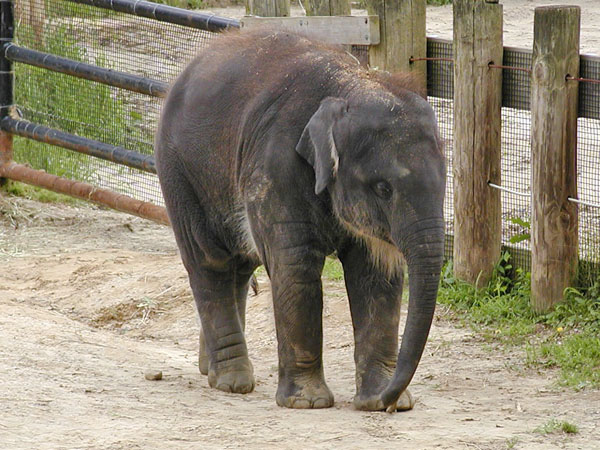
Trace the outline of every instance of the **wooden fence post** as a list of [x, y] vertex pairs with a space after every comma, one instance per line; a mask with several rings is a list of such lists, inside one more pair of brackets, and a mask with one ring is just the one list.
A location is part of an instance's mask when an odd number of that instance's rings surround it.
[[535, 8], [531, 104], [532, 198], [532, 246], [531, 303], [534, 310], [540, 312], [548, 310], [556, 303], [562, 300], [564, 289], [570, 285], [576, 275], [578, 260], [578, 216], [577, 205], [568, 199], [577, 197], [577, 129], [578, 83], [566, 81], [567, 76], [577, 77], [579, 73], [579, 60], [580, 7], [575, 6], [554, 6]]
[[390, 71], [414, 71], [418, 73], [425, 87], [426, 85], [426, 61], [409, 62], [411, 58], [425, 58], [427, 45], [425, 16], [426, 0], [367, 0], [367, 10], [370, 15], [378, 15], [380, 24], [380, 44], [369, 48], [369, 66]]
[[306, 0], [304, 4], [307, 16], [347, 16], [351, 15], [351, 9], [350, 0]]
[[502, 73], [500, 69], [489, 68], [490, 64], [502, 65], [503, 52], [502, 33], [503, 29], [502, 4], [479, 0], [454, 0], [454, 126], [453, 163], [454, 188], [454, 270], [457, 277], [468, 282], [483, 285], [489, 281], [494, 265], [499, 259], [501, 247], [501, 199], [499, 191], [490, 187], [489, 182], [500, 185], [501, 171], [501, 121]]
[[246, 14], [264, 17], [290, 17], [290, 0], [246, 0]]

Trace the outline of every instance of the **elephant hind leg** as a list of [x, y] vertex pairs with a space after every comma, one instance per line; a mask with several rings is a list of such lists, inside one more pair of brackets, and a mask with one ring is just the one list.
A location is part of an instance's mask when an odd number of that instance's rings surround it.
[[[190, 275], [190, 280], [202, 326], [200, 341], [200, 370], [208, 375], [209, 386], [228, 392], [245, 393], [252, 391], [254, 387], [253, 367], [249, 359], [243, 327], [244, 314], [239, 311], [235, 295], [233, 272], [199, 271]], [[245, 307], [245, 297], [243, 301]]]
[[[238, 318], [241, 324], [242, 330], [245, 331], [245, 320], [246, 302], [250, 283], [249, 278], [255, 282], [256, 282], [254, 276], [248, 277], [246, 269], [245, 273], [236, 272], [234, 292]], [[199, 335], [199, 351], [198, 362], [200, 374], [208, 375], [209, 369], [209, 351], [207, 347], [203, 329], [201, 327]]]
[[161, 184], [168, 212], [184, 265], [188, 273], [189, 280], [202, 326], [204, 346], [208, 357], [208, 366], [204, 357], [200, 369], [207, 372], [210, 386], [228, 392], [246, 393], [252, 391], [254, 387], [253, 368], [248, 356], [243, 327], [245, 304], [245, 296], [241, 297], [238, 291], [247, 287], [251, 273], [251, 264], [233, 256], [213, 230], [208, 219], [210, 214], [197, 197], [191, 184], [186, 181], [184, 173], [178, 171], [176, 166], [167, 166], [161, 170]]

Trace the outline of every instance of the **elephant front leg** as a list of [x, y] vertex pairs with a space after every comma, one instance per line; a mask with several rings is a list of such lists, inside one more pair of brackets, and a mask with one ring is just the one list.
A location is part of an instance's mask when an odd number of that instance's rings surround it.
[[279, 369], [279, 380], [276, 399], [278, 405], [290, 408], [325, 408], [333, 405], [333, 396], [324, 379], [322, 356], [322, 296], [321, 273], [324, 262], [324, 254], [301, 245], [287, 244], [284, 249], [276, 250], [270, 259], [268, 267], [271, 278], [278, 343]]
[[[393, 375], [396, 366], [398, 346], [398, 334], [403, 278], [402, 271], [389, 278], [379, 268], [374, 265], [367, 249], [359, 244], [353, 244], [339, 253], [344, 269], [344, 276], [349, 299], [355, 338], [356, 388], [354, 404], [357, 409], [375, 411], [384, 409], [381, 395]], [[397, 410], [411, 410], [415, 401], [406, 389], [398, 401]]]

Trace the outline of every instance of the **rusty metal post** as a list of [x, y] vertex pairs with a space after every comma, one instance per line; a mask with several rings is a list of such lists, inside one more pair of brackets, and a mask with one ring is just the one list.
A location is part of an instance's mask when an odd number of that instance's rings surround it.
[[[12, 42], [14, 31], [14, 27], [13, 4], [12, 0], [0, 0], [0, 120], [9, 115], [13, 104], [13, 80], [12, 63], [4, 56], [4, 46], [8, 43]], [[0, 166], [9, 163], [13, 157], [12, 134], [0, 131]], [[5, 180], [0, 177], [0, 185], [4, 184]]]
[[169, 225], [169, 219], [165, 208], [148, 202], [144, 202], [116, 192], [95, 187], [87, 183], [71, 180], [53, 175], [40, 170], [36, 170], [23, 165], [12, 162], [0, 166], [0, 176], [49, 190], [106, 206], [119, 211], [135, 215], [139, 217], [151, 220], [164, 225]]

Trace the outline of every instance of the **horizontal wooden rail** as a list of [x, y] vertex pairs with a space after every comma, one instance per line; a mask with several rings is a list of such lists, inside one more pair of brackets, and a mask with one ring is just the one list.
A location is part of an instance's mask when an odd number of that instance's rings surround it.
[[330, 44], [345, 45], [376, 45], [380, 43], [380, 29], [378, 16], [317, 16], [295, 17], [261, 17], [249, 16], [241, 19], [241, 31], [268, 28], [288, 31], [308, 35], [312, 38], [318, 39]]
[[67, 0], [74, 3], [82, 4], [152, 19], [173, 24], [194, 28], [212, 32], [218, 32], [232, 28], [239, 28], [240, 24], [238, 20], [218, 16], [211, 14], [197, 12], [141, 0]]
[[168, 90], [168, 83], [126, 73], [104, 68], [58, 56], [18, 46], [12, 43], [4, 44], [3, 50], [5, 57], [10, 61], [22, 63], [96, 82], [160, 98], [164, 97]]
[[95, 187], [87, 183], [75, 181], [60, 177], [16, 163], [11, 162], [0, 166], [0, 178], [5, 178], [44, 188], [49, 190], [106, 206], [119, 211], [135, 215], [139, 217], [151, 220], [164, 225], [171, 225], [165, 208], [148, 202], [140, 201], [125, 195], [108, 190]]
[[9, 117], [5, 117], [0, 122], [0, 130], [19, 136], [32, 139], [41, 142], [62, 147], [71, 150], [113, 162], [121, 164], [150, 173], [156, 174], [155, 161], [153, 156], [143, 154], [120, 147], [78, 136], [23, 120], [19, 120]]

